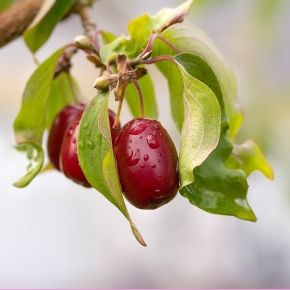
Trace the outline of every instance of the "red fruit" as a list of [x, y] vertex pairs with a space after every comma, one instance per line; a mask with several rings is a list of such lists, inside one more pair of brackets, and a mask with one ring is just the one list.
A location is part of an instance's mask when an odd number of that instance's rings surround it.
[[[90, 185], [86, 179], [82, 170], [79, 164], [77, 153], [77, 142], [79, 127], [79, 123], [83, 113], [83, 111], [79, 111], [79, 112], [73, 115], [71, 124], [66, 130], [64, 135], [60, 152], [60, 166], [61, 170], [67, 177], [80, 184], [87, 187], [90, 187]], [[116, 126], [118, 127], [111, 129], [112, 141], [114, 145], [116, 136], [120, 130], [120, 126]], [[109, 116], [110, 126], [114, 125], [115, 117], [115, 113], [109, 109]]]
[[49, 159], [56, 169], [60, 170], [59, 162], [60, 152], [64, 134], [66, 130], [75, 117], [79, 112], [83, 112], [85, 108], [85, 104], [79, 104], [77, 105], [69, 105], [62, 109], [58, 114], [54, 120], [49, 133], [47, 146]]
[[158, 121], [138, 118], [131, 121], [124, 126], [121, 130], [116, 141], [115, 148], [115, 154], [117, 162], [121, 185], [125, 196], [130, 203], [139, 208], [144, 209], [155, 209], [167, 203], [175, 197], [178, 190], [179, 180], [177, 167], [178, 161], [177, 153], [173, 142], [167, 132]]
[[82, 170], [79, 164], [77, 153], [77, 140], [79, 128], [79, 123], [83, 112], [79, 112], [79, 113], [74, 115], [73, 121], [67, 129], [64, 136], [60, 152], [60, 168], [63, 173], [70, 179], [86, 187], [90, 187], [90, 185], [86, 179]]

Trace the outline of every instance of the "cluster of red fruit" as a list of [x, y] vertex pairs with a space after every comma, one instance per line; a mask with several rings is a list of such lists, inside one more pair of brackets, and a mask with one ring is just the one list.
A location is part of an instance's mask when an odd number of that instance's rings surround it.
[[[112, 142], [117, 163], [120, 180], [123, 192], [128, 201], [136, 207], [144, 209], [152, 209], [157, 208], [168, 202], [174, 198], [178, 190], [179, 181], [177, 165], [178, 161], [177, 153], [174, 145], [170, 137], [166, 131], [157, 120], [153, 120], [140, 118], [132, 120], [122, 127], [119, 124], [115, 129], [113, 126], [115, 119], [115, 113], [109, 109], [109, 119], [111, 131]], [[84, 104], [66, 106], [56, 117], [51, 128], [48, 139], [48, 152], [49, 158], [54, 167], [64, 173], [67, 177], [84, 186], [90, 187], [80, 167], [77, 154], [77, 139], [79, 127], [79, 123], [85, 108]]]

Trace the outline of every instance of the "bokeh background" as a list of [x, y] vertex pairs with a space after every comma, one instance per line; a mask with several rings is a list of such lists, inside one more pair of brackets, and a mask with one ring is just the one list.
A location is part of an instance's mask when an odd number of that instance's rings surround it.
[[[197, 0], [187, 21], [188, 25], [198, 25], [207, 32], [232, 66], [237, 77], [239, 92], [239, 102], [245, 111], [245, 122], [240, 135], [241, 141], [247, 138], [255, 139], [262, 147], [275, 170], [275, 179], [272, 183], [255, 172], [250, 178], [249, 200], [258, 217], [258, 223], [249, 223], [230, 217], [210, 215], [189, 204], [187, 200], [179, 196], [171, 203], [155, 211], [141, 211], [128, 205], [129, 211], [148, 243], [148, 248], [143, 248], [135, 241], [125, 220], [102, 196], [93, 190], [88, 190], [72, 183], [57, 172], [49, 172], [38, 177], [26, 188], [21, 190], [13, 187], [12, 183], [25, 172], [26, 158], [14, 150], [12, 123], [19, 107], [25, 83], [35, 67], [30, 54], [20, 38], [0, 50], [0, 288], [103, 288], [108, 287], [125, 288], [184, 288], [205, 287], [238, 288], [257, 287], [290, 288], [290, 81], [290, 0]], [[164, 0], [99, 0], [93, 10], [93, 17], [101, 28], [121, 33], [126, 31], [126, 24], [129, 19], [146, 11], [154, 14], [163, 6], [173, 7], [182, 1]], [[60, 24], [47, 44], [36, 56], [42, 60], [55, 49], [68, 42], [82, 31], [77, 17], [72, 17]], [[178, 135], [169, 114], [168, 92], [165, 81], [159, 73], [153, 69], [160, 110], [160, 119], [178, 144]], [[83, 93], [89, 99], [95, 94], [92, 84], [97, 75], [92, 66], [84, 61], [81, 54], [75, 60], [73, 72], [78, 80]], [[126, 109], [122, 117], [123, 123], [131, 117]]]

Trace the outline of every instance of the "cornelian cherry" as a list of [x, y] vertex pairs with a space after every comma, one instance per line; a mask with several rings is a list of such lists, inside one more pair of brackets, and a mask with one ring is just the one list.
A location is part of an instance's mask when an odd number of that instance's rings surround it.
[[[62, 171], [67, 177], [84, 186], [88, 187], [90, 186], [85, 177], [79, 165], [77, 153], [77, 140], [80, 120], [85, 109], [85, 104], [78, 104], [76, 105], [70, 105], [64, 108], [56, 117], [51, 128], [48, 139], [48, 152], [49, 158], [55, 168]], [[120, 124], [116, 128], [112, 128], [115, 121], [115, 113], [109, 109], [109, 121], [111, 129], [112, 143], [114, 144], [117, 135], [120, 130]]]
[[85, 108], [85, 104], [81, 104], [74, 105], [69, 105], [63, 108], [58, 114], [55, 118], [49, 133], [47, 146], [49, 159], [56, 169], [60, 170], [59, 161], [61, 147], [65, 131], [78, 113], [83, 112]]
[[131, 121], [122, 128], [116, 140], [115, 147], [115, 154], [117, 162], [121, 185], [125, 196], [130, 203], [139, 208], [144, 209], [155, 209], [167, 203], [175, 197], [178, 190], [179, 180], [177, 167], [178, 161], [177, 153], [173, 142], [167, 132], [158, 121], [154, 120], [138, 118]]

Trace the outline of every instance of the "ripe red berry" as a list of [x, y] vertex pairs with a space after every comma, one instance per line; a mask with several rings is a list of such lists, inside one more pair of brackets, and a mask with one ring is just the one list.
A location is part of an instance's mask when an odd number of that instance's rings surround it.
[[63, 173], [70, 179], [86, 187], [90, 187], [90, 185], [86, 179], [82, 170], [79, 164], [77, 152], [77, 140], [79, 128], [79, 123], [83, 112], [79, 112], [78, 114], [75, 114], [72, 122], [65, 132], [60, 152], [60, 168]]
[[67, 129], [74, 118], [79, 112], [83, 112], [85, 108], [85, 104], [78, 104], [76, 105], [69, 105], [62, 109], [58, 114], [54, 120], [49, 133], [47, 146], [49, 159], [56, 169], [60, 170], [59, 162], [60, 152], [64, 134]]
[[[79, 127], [79, 123], [82, 116], [84, 110], [80, 110], [80, 111], [76, 113], [72, 116], [70, 120], [71, 122], [65, 132], [64, 132], [62, 144], [60, 152], [60, 168], [63, 173], [70, 179], [86, 187], [90, 187], [90, 185], [86, 179], [82, 170], [79, 163], [77, 152], [77, 142]], [[120, 126], [115, 127], [117, 128], [111, 129], [112, 141], [114, 145], [116, 136], [120, 130]], [[114, 124], [115, 118], [115, 113], [109, 109], [109, 114], [110, 128]]]
[[177, 167], [178, 161], [177, 153], [173, 142], [167, 132], [158, 121], [138, 118], [131, 121], [122, 128], [117, 138], [115, 146], [115, 152], [122, 189], [127, 200], [135, 206], [142, 209], [155, 209], [167, 203], [174, 198], [178, 190], [179, 180]]

